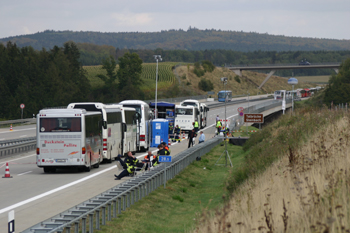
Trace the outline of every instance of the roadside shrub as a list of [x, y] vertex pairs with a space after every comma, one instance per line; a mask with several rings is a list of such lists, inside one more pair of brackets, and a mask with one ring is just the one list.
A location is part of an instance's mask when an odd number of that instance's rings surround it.
[[186, 74], [183, 74], [181, 77], [181, 79], [186, 79]]
[[238, 75], [237, 74], [234, 78], [236, 82], [241, 83], [241, 81]]
[[202, 60], [202, 65], [204, 70], [207, 72], [213, 72], [215, 70], [215, 66], [211, 61], [205, 60], [203, 62]]
[[185, 200], [183, 198], [178, 195], [173, 196], [171, 197], [175, 200], [179, 200], [177, 201], [182, 202]]
[[209, 80], [205, 79], [201, 79], [201, 80], [198, 84], [199, 89], [203, 90], [204, 91], [210, 91], [214, 89], [213, 83]]
[[204, 76], [205, 72], [205, 71], [199, 68], [195, 68], [193, 71], [197, 76], [198, 77]]

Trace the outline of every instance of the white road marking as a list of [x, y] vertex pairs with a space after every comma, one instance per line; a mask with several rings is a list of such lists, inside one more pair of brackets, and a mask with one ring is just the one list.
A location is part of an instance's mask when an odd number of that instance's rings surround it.
[[20, 136], [21, 137], [19, 138], [24, 137], [28, 135], [24, 135]]
[[19, 176], [24, 175], [32, 172], [33, 171], [30, 171], [26, 172], [23, 173], [17, 175]]
[[0, 139], [1, 140], [5, 140], [5, 138], [1, 138], [3, 139]]
[[116, 168], [118, 166], [114, 165], [104, 170], [100, 171], [88, 176], [73, 182], [67, 184], [49, 191], [33, 197], [23, 201], [7, 207], [2, 209], [0, 209], [0, 214], [4, 213], [16, 208], [34, 201], [62, 190], [77, 184], [85, 181], [99, 175], [108, 171]]
[[30, 155], [22, 157], [15, 159], [6, 161], [5, 163], [8, 162], [10, 162], [22, 159], [26, 158], [37, 155], [35, 154], [31, 154], [33, 155]]

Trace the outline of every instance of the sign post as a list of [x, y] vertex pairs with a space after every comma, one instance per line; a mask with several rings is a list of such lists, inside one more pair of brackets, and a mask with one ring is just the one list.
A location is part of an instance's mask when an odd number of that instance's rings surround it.
[[164, 162], [165, 163], [164, 170], [164, 188], [166, 188], [166, 170], [167, 164], [168, 162], [172, 162], [172, 157], [170, 156], [159, 156], [159, 161], [160, 163]]
[[20, 103], [21, 113], [21, 119], [23, 119], [23, 110], [25, 107], [26, 106], [22, 103], [21, 105]]

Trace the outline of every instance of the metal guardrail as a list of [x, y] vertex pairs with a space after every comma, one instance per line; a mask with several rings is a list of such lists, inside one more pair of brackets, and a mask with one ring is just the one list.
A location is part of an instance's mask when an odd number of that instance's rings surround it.
[[86, 232], [93, 233], [94, 229], [100, 229], [100, 223], [106, 226], [106, 220], [110, 221], [115, 218], [136, 202], [143, 198], [163, 184], [164, 180], [167, 181], [173, 178], [197, 158], [202, 156], [207, 153], [215, 146], [221, 142], [223, 138], [216, 137], [197, 145], [182, 152], [173, 158], [173, 162], [166, 166], [166, 174], [164, 174], [164, 169], [165, 163], [161, 164], [150, 171], [147, 171], [116, 186], [82, 203], [59, 214], [33, 226], [21, 232], [24, 233], [60, 233], [64, 231], [68, 233], [72, 231], [86, 233]]
[[12, 144], [4, 145], [0, 147], [0, 157], [3, 157], [9, 155], [15, 154], [17, 153], [30, 151], [35, 150], [36, 146], [36, 139], [34, 136], [33, 139], [29, 139], [25, 141], [23, 141], [16, 143]]
[[36, 118], [26, 118], [24, 119], [9, 120], [5, 121], [0, 121], [0, 125], [7, 125], [14, 124], [29, 123], [34, 123], [36, 122]]
[[[196, 99], [194, 100], [206, 99], [208, 95], [196, 95], [198, 96], [194, 96], [178, 97], [162, 99], [157, 99], [157, 102], [168, 102], [172, 103], [181, 102], [187, 99]], [[147, 103], [151, 102], [154, 102], [154, 99], [150, 100], [145, 100], [143, 101]]]

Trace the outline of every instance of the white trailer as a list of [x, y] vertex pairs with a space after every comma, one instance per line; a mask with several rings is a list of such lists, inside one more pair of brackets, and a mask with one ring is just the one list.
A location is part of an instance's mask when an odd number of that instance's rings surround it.
[[101, 112], [88, 112], [82, 109], [49, 109], [45, 110], [41, 110], [37, 116], [37, 129], [36, 133], [37, 137], [37, 154], [36, 158], [37, 166], [43, 168], [45, 173], [52, 172], [59, 168], [76, 167], [89, 171], [93, 165], [93, 167], [98, 168], [100, 163], [102, 160], [102, 136], [101, 134], [102, 116]]

